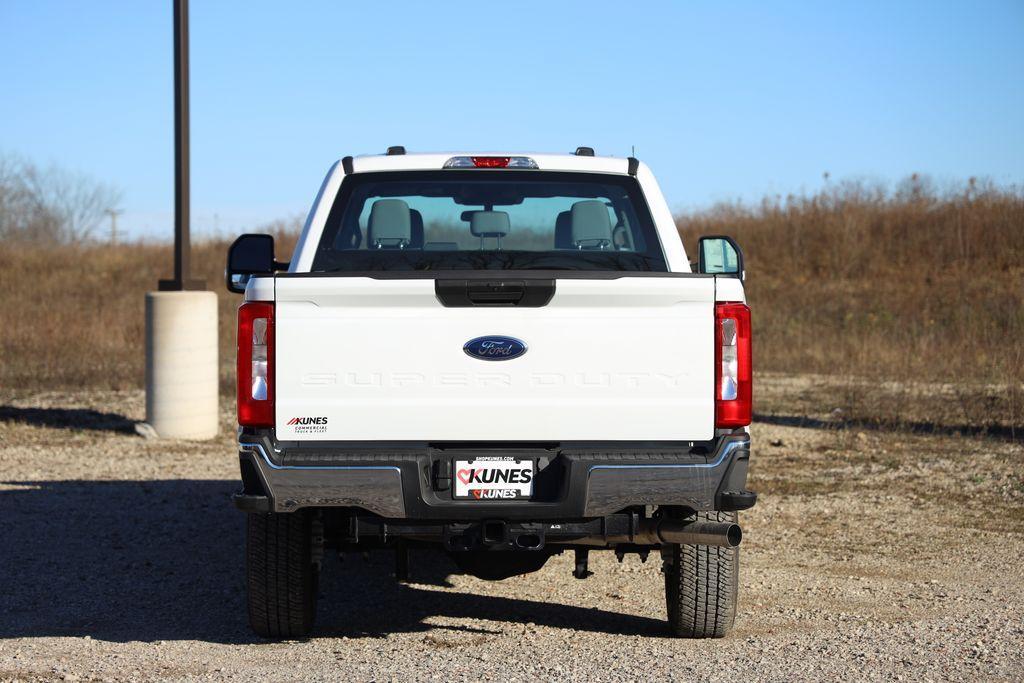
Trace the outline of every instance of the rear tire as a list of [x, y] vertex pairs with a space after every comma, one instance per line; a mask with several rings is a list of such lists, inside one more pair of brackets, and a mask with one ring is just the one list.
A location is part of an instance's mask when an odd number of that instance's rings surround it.
[[[739, 561], [739, 549], [713, 546], [673, 544], [664, 548], [666, 596], [668, 619], [671, 630], [676, 636], [690, 638], [721, 638], [731, 630], [735, 620], [738, 595]], [[736, 523], [736, 512], [712, 512], [697, 513], [698, 521]]]
[[318, 569], [313, 560], [312, 517], [306, 510], [290, 513], [247, 514], [247, 562], [248, 612], [251, 627], [257, 635], [270, 639], [296, 639], [308, 636], [314, 623], [318, 588]]

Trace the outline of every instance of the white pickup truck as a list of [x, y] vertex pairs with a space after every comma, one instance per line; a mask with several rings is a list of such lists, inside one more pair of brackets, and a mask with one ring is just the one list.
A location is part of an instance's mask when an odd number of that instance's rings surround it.
[[318, 576], [324, 551], [394, 551], [398, 579], [407, 579], [409, 547], [431, 546], [449, 553], [461, 570], [485, 579], [500, 579], [539, 570], [554, 553], [574, 552], [576, 577], [587, 577], [589, 551], [607, 549], [619, 554], [661, 552], [670, 630], [685, 637], [722, 637], [732, 626], [736, 611], [740, 533], [736, 511], [752, 507], [757, 495], [746, 489], [752, 380], [750, 314], [744, 297], [742, 253], [729, 237], [704, 237], [695, 264], [689, 263], [670, 211], [648, 167], [634, 159], [599, 157], [583, 146], [571, 155], [494, 153], [410, 154], [398, 146], [379, 156], [345, 157], [331, 168], [318, 193], [290, 262], [277, 262], [269, 235], [242, 235], [228, 252], [227, 288], [245, 295], [238, 314], [238, 418], [242, 489], [233, 502], [248, 515], [248, 603], [251, 626], [261, 637], [292, 638], [308, 635], [315, 619]]

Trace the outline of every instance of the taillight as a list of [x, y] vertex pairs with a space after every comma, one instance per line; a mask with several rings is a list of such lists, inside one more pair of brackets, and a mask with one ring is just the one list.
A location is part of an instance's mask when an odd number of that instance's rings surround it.
[[274, 348], [274, 304], [265, 302], [245, 302], [238, 309], [237, 355], [237, 401], [238, 423], [243, 426], [260, 427], [271, 427], [274, 423], [274, 374], [273, 370]]
[[716, 426], [722, 428], [744, 427], [750, 424], [752, 417], [752, 366], [750, 309], [745, 303], [718, 303], [715, 308], [715, 402]]

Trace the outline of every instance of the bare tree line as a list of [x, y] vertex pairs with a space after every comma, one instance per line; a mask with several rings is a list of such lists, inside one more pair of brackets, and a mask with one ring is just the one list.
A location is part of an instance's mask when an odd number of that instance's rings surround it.
[[116, 208], [122, 197], [121, 191], [86, 174], [67, 170], [53, 165], [44, 168], [14, 156], [0, 153], [0, 240], [36, 243], [52, 243], [67, 244], [87, 241], [93, 238], [107, 210]]

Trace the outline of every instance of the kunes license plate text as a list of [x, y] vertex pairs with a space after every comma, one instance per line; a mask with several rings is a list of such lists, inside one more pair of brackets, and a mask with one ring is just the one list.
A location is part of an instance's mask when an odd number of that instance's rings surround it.
[[532, 492], [534, 473], [533, 462], [528, 460], [517, 460], [513, 458], [455, 460], [455, 497], [460, 498], [481, 500], [528, 499]]

